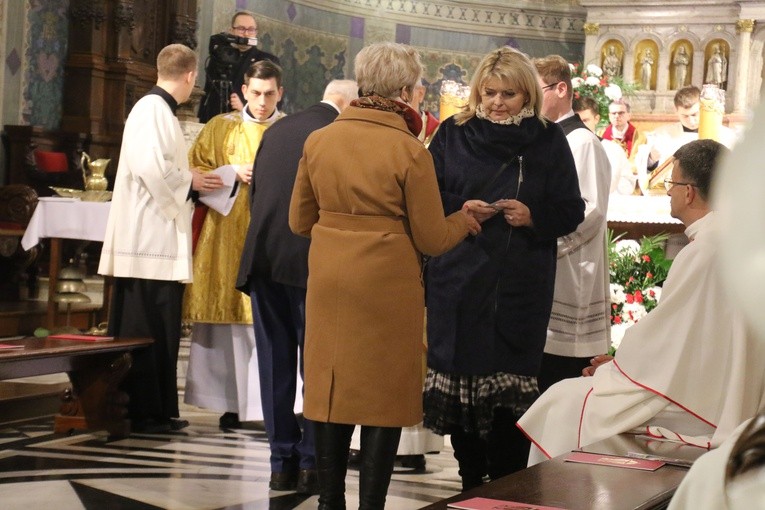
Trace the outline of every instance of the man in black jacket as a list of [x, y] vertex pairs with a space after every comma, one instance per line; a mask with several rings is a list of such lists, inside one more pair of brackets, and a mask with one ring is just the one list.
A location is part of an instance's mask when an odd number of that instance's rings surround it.
[[288, 226], [288, 213], [292, 191], [305, 140], [312, 132], [329, 124], [358, 94], [357, 84], [350, 80], [334, 80], [326, 87], [323, 100], [301, 112], [281, 119], [266, 131], [256, 155], [251, 188], [251, 219], [240, 263], [237, 288], [251, 296], [264, 420], [271, 450], [271, 471], [270, 488], [274, 490], [293, 490], [304, 493], [316, 493], [318, 489], [316, 473], [312, 422], [305, 419], [302, 432], [293, 411], [299, 365], [302, 378], [302, 367], [309, 240], [293, 234]]
[[251, 65], [262, 60], [269, 60], [278, 65], [280, 60], [275, 56], [257, 48], [257, 23], [252, 13], [245, 11], [238, 11], [233, 15], [230, 28], [225, 32], [211, 36], [209, 46], [209, 57], [205, 68], [206, 74], [204, 93], [198, 112], [199, 121], [205, 123], [214, 116], [233, 110], [241, 111], [245, 102], [241, 91], [245, 74]]

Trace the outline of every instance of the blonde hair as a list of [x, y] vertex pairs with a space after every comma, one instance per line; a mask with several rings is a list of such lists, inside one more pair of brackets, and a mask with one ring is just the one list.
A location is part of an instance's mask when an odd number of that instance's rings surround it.
[[197, 54], [188, 47], [182, 44], [170, 44], [162, 49], [157, 56], [157, 66], [158, 78], [166, 80], [176, 80], [184, 75], [197, 69]]
[[395, 98], [400, 96], [402, 89], [408, 89], [410, 94], [422, 76], [422, 67], [419, 54], [415, 49], [410, 46], [398, 43], [382, 42], [364, 47], [355, 57], [354, 71], [361, 95], [369, 95], [373, 93], [386, 98]]
[[507, 46], [495, 50], [484, 56], [474, 74], [470, 84], [471, 89], [467, 109], [454, 115], [456, 125], [463, 125], [476, 115], [476, 108], [481, 104], [482, 86], [490, 77], [510, 82], [517, 92], [523, 93], [527, 99], [525, 106], [532, 108], [537, 118], [544, 122], [541, 112], [543, 94], [537, 79], [537, 74], [531, 61], [526, 54]]

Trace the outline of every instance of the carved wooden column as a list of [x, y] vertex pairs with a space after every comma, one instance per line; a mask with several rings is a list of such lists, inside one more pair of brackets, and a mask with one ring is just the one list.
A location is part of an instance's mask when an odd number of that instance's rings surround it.
[[[734, 94], [734, 106], [733, 111], [736, 113], [745, 113], [747, 106], [747, 100], [749, 80], [749, 67], [751, 47], [751, 36], [756, 21], [752, 19], [741, 19], [736, 22], [736, 29], [739, 35], [737, 66]], [[728, 82], [730, 85], [730, 78]]]

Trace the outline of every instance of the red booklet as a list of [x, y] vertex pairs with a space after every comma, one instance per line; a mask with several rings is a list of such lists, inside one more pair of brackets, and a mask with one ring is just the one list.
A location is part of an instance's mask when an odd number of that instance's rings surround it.
[[115, 340], [113, 336], [85, 335], [86, 334], [55, 334], [47, 336], [51, 339], [62, 340], [83, 341], [88, 342], [97, 342], [108, 341]]
[[574, 451], [567, 455], [564, 459], [565, 462], [583, 463], [642, 470], [653, 471], [665, 465], [664, 461], [641, 459], [626, 457]]
[[0, 350], [13, 349], [24, 349], [24, 345], [17, 345], [0, 343]]
[[485, 498], [481, 497], [476, 497], [467, 500], [450, 503], [447, 506], [451, 508], [467, 510], [566, 510], [559, 507], [542, 506], [533, 504]]

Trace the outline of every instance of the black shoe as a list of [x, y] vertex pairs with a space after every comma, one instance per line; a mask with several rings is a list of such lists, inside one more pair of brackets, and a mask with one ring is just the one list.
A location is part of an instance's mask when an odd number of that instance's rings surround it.
[[298, 480], [297, 474], [294, 472], [272, 472], [270, 478], [269, 487], [271, 490], [282, 491], [290, 491], [296, 488]]
[[174, 431], [178, 431], [183, 429], [189, 426], [189, 421], [184, 419], [176, 418], [170, 418], [169, 423], [170, 421], [170, 429]]
[[402, 467], [413, 469], [416, 472], [424, 472], [426, 469], [426, 460], [424, 455], [403, 455], [401, 456], [397, 456], [397, 460], [401, 463]]
[[319, 488], [317, 470], [315, 469], [301, 469], [299, 472], [296, 487], [296, 492], [300, 494], [305, 494], [314, 495], [319, 494]]
[[131, 424], [131, 431], [138, 433], [154, 434], [159, 433], [166, 433], [171, 431], [171, 424], [169, 420], [158, 420], [151, 418], [145, 418], [143, 419], [134, 420]]
[[224, 429], [229, 428], [241, 428], [242, 426], [238, 413], [226, 412], [219, 419], [219, 427]]

